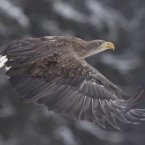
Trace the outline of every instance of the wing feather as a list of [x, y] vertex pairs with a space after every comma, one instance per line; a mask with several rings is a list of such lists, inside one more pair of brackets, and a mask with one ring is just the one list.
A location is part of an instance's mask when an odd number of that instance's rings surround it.
[[118, 130], [121, 130], [117, 124], [115, 118], [111, 117], [107, 117], [107, 120], [110, 124], [111, 125]]
[[[67, 97], [64, 96], [62, 99], [57, 102], [55, 102], [59, 105], [57, 106], [59, 107], [55, 108], [54, 112], [57, 113], [62, 113], [65, 109], [67, 105], [68, 105], [70, 100], [73, 96], [73, 92], [74, 91], [70, 90], [66, 93]], [[48, 107], [48, 109], [49, 109], [49, 108]]]

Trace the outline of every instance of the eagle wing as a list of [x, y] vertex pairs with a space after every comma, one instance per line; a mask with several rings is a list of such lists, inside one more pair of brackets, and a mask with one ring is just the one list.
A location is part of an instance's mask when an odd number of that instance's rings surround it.
[[144, 110], [136, 109], [136, 105], [137, 105], [144, 91], [140, 88], [136, 95], [128, 100], [122, 99], [128, 95], [121, 90], [116, 86], [108, 80], [95, 69], [88, 64], [87, 64], [85, 60], [81, 59], [75, 54], [71, 45], [52, 45], [51, 40], [46, 38], [41, 39], [37, 38], [33, 39], [25, 39], [19, 40], [6, 48], [0, 55], [8, 59], [5, 63], [5, 65], [10, 68], [6, 73], [9, 77], [9, 81], [13, 89], [28, 102], [36, 100], [38, 104], [44, 104], [49, 108], [47, 109], [56, 113], [60, 113], [72, 119], [79, 120], [86, 120], [93, 123], [97, 122], [101, 126], [105, 128], [105, 124], [104, 121], [107, 120], [111, 125], [117, 129], [119, 128], [116, 122], [116, 118], [126, 123], [137, 123], [142, 120], [144, 120], [143, 116], [145, 115]]

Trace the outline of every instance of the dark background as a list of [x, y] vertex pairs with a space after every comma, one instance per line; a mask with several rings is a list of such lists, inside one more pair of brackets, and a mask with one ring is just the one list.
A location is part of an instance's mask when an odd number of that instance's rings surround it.
[[[115, 52], [113, 52], [108, 50], [97, 55], [87, 58], [88, 63], [96, 68], [111, 81], [128, 93], [134, 94], [139, 86], [145, 87], [145, 0], [51, 0], [0, 0], [0, 49], [2, 50], [13, 41], [20, 38], [29, 37], [38, 37], [50, 35], [69, 35], [79, 37], [86, 40], [101, 39], [113, 42], [116, 47]], [[23, 101], [15, 92], [10, 91], [10, 87], [5, 74], [5, 68], [0, 69], [0, 145], [145, 145], [145, 122], [138, 125], [125, 124], [118, 121], [119, 125], [123, 131], [117, 131], [107, 124], [107, 130], [103, 129], [96, 124], [80, 121], [73, 121], [61, 115], [57, 115], [52, 112], [48, 112], [46, 107], [33, 104], [35, 103], [27, 104], [23, 103]], [[139, 106], [141, 108], [145, 108], [145, 94]]]

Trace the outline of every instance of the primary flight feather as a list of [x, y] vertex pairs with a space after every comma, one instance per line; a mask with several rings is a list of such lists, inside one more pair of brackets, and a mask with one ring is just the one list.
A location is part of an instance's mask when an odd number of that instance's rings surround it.
[[103, 76], [101, 73], [87, 63], [84, 58], [108, 49], [114, 49], [113, 43], [101, 40], [85, 41], [81, 39], [75, 37], [61, 36], [49, 36], [45, 37], [37, 38], [20, 39], [13, 43], [1, 52], [0, 60], [0, 64], [1, 68], [4, 65], [10, 69], [6, 73], [7, 76], [9, 76], [9, 81], [12, 87], [18, 94], [24, 98], [26, 102], [30, 102], [36, 100], [38, 104], [44, 104], [49, 108], [47, 109], [56, 113], [60, 113], [72, 119], [79, 120], [86, 120], [93, 123], [97, 122], [100, 126], [105, 127], [104, 121], [108, 121], [111, 125], [117, 129], [119, 128], [116, 122], [116, 118], [126, 123], [137, 123], [144, 120], [145, 113], [145, 109], [136, 109], [136, 107], [141, 98], [144, 91], [140, 88], [136, 95], [132, 97], [128, 100], [124, 100], [123, 97], [129, 96]]

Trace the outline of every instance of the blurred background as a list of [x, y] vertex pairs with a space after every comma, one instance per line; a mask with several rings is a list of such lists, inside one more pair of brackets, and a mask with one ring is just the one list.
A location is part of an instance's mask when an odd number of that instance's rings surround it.
[[[110, 80], [121, 88], [126, 92], [132, 95], [136, 92], [139, 86], [145, 87], [145, 0], [51, 0], [0, 0], [0, 50], [2, 50], [12, 42], [17, 39], [28, 37], [38, 37], [52, 35], [62, 35], [79, 37], [85, 40], [100, 39], [113, 42], [116, 47], [115, 52], [109, 51], [109, 50], [93, 56], [86, 59], [87, 62], [97, 69]], [[80, 121], [73, 121], [61, 115], [57, 115], [52, 112], [48, 112], [46, 106], [36, 105], [33, 103], [29, 104], [25, 104], [21, 98], [13, 91], [11, 91], [7, 78], [5, 75], [5, 68], [0, 69], [0, 145], [145, 145], [145, 122], [138, 125], [125, 124], [118, 121], [119, 125], [123, 131], [118, 131], [114, 129], [108, 124], [106, 123], [107, 130], [103, 129], [96, 124]], [[139, 105], [139, 108], [145, 108], [145, 94]]]

